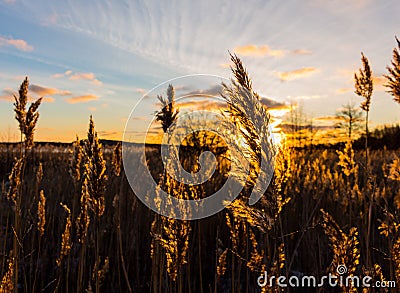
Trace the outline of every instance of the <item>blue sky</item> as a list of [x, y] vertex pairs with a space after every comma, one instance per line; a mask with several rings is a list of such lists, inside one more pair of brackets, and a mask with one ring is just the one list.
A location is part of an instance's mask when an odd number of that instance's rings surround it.
[[263, 96], [281, 103], [295, 102], [301, 105], [311, 118], [333, 116], [337, 108], [351, 100], [357, 104], [362, 100], [353, 93], [353, 73], [361, 66], [360, 55], [362, 50], [369, 59], [375, 76], [375, 89], [371, 109], [371, 122], [375, 125], [400, 121], [400, 106], [395, 104], [382, 86], [386, 65], [390, 63], [396, 35], [400, 35], [400, 4], [396, 1], [357, 0], [353, 1], [294, 0], [280, 1], [171, 1], [44, 1], [0, 0], [0, 140], [13, 140], [16, 136], [17, 126], [13, 119], [11, 92], [17, 90], [24, 76], [28, 75], [33, 86], [31, 92], [33, 98], [43, 94], [46, 99], [40, 109], [41, 114], [37, 135], [37, 140], [58, 141], [73, 141], [75, 134], [84, 137], [89, 114], [94, 115], [98, 132], [104, 138], [121, 138], [126, 120], [132, 108], [146, 91], [165, 81], [182, 75], [202, 73], [230, 77], [228, 51], [235, 52], [241, 57], [253, 80], [254, 88]]

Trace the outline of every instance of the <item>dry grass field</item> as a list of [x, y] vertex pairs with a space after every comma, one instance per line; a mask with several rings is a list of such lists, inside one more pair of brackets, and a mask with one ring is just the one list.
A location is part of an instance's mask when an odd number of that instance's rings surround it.
[[[271, 276], [293, 276], [338, 274], [337, 267], [345, 265], [349, 276], [367, 275], [377, 281], [390, 280], [400, 284], [400, 150], [389, 146], [373, 149], [357, 147], [349, 139], [345, 144], [291, 147], [289, 141], [278, 146], [273, 180], [261, 200], [254, 205], [248, 205], [249, 195], [260, 170], [260, 142], [252, 122], [243, 112], [258, 97], [240, 60], [232, 55], [234, 82], [227, 92], [228, 112], [242, 128], [250, 163], [250, 172], [240, 196], [224, 210], [208, 218], [192, 221], [177, 220], [156, 214], [144, 205], [133, 193], [127, 181], [122, 163], [121, 143], [102, 143], [97, 136], [94, 119], [90, 118], [87, 136], [71, 144], [52, 144], [34, 143], [34, 130], [40, 108], [40, 99], [27, 109], [27, 79], [22, 85], [15, 104], [15, 110], [21, 133], [21, 143], [0, 144], [0, 179], [1, 187], [0, 210], [0, 292], [255, 292], [399, 292], [393, 289], [335, 287], [301, 288], [259, 287], [256, 280], [266, 271]], [[194, 171], [198, 169], [197, 160], [201, 152], [207, 150], [217, 154], [217, 170], [208, 182], [198, 185], [186, 185], [171, 178], [164, 172], [159, 145], [149, 145], [146, 149], [149, 169], [161, 188], [176, 197], [188, 199], [201, 199], [214, 193], [226, 181], [231, 165], [229, 151], [223, 146], [217, 146], [201, 139], [181, 149], [180, 160], [186, 170]], [[174, 119], [174, 111], [170, 109], [157, 117], [168, 126]], [[255, 106], [254, 117], [268, 123], [268, 116]], [[246, 88], [250, 94], [249, 101], [238, 95], [237, 85]]]

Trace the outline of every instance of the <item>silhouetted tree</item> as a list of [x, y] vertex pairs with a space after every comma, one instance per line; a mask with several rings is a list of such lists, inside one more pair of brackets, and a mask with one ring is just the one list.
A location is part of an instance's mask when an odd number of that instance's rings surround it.
[[359, 69], [359, 73], [354, 75], [355, 81], [355, 93], [360, 96], [364, 98], [364, 100], [360, 106], [362, 110], [366, 112], [365, 126], [366, 136], [365, 140], [366, 162], [366, 169], [368, 165], [368, 140], [369, 132], [368, 127], [369, 113], [371, 101], [373, 90], [373, 86], [372, 71], [370, 67], [369, 62], [367, 58], [363, 53], [361, 53], [362, 57], [361, 60], [364, 67]]
[[344, 129], [346, 132], [349, 139], [352, 139], [352, 134], [353, 136], [354, 132], [361, 128], [362, 116], [361, 110], [357, 109], [352, 103], [348, 103], [344, 105], [343, 106], [343, 107], [336, 112], [336, 116], [339, 120], [339, 121], [336, 125], [337, 128]]
[[389, 74], [383, 76], [388, 80], [388, 82], [385, 86], [389, 88], [388, 92], [394, 97], [394, 101], [395, 101], [400, 104], [400, 50], [400, 42], [398, 38], [396, 36], [397, 45], [398, 43], [398, 48], [394, 48], [393, 51], [393, 58], [391, 62], [392, 67], [388, 66], [387, 67], [388, 72], [389, 70]]

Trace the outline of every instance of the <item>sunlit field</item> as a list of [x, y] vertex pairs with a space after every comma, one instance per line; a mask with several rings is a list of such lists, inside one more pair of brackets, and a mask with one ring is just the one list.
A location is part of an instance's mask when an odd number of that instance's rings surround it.
[[[261, 100], [241, 60], [232, 53], [232, 83], [224, 86], [221, 93], [227, 104], [221, 111], [236, 125], [240, 135], [235, 141], [238, 150], [249, 164], [247, 176], [235, 178], [244, 186], [237, 198], [218, 213], [199, 220], [181, 220], [155, 213], [139, 200], [128, 183], [122, 160], [122, 142], [99, 139], [94, 117], [88, 117], [87, 135], [71, 143], [35, 143], [34, 137], [42, 100], [29, 100], [29, 79], [24, 79], [15, 97], [14, 110], [21, 136], [20, 143], [0, 143], [1, 212], [0, 217], [0, 292], [398, 292], [395, 286], [400, 285], [400, 128], [396, 125], [368, 129], [368, 115], [373, 88], [368, 59], [363, 55], [360, 69], [355, 76], [355, 92], [360, 96], [361, 108], [351, 106], [336, 115], [339, 122], [333, 131], [313, 129], [298, 110], [294, 109], [282, 118], [287, 122], [277, 127]], [[179, 162], [187, 172], [192, 174], [200, 171], [199, 159], [204, 151], [214, 153], [217, 166], [210, 179], [201, 184], [186, 184], [171, 176], [164, 167], [160, 144], [146, 144], [145, 161], [157, 186], [175, 198], [190, 200], [201, 200], [217, 192], [231, 176], [234, 161], [232, 149], [215, 132], [197, 131], [186, 137], [179, 151]], [[269, 146], [275, 154], [272, 180], [259, 201], [250, 206], [249, 200], [262, 170], [265, 142], [271, 140], [269, 129], [277, 136]], [[175, 103], [174, 88], [170, 85], [165, 96], [159, 96], [160, 110], [153, 115], [165, 134], [179, 116], [179, 103]], [[321, 276], [341, 277], [370, 276], [369, 284], [385, 284], [387, 288], [372, 288], [323, 283], [319, 287]], [[393, 62], [387, 76], [387, 86], [395, 101], [399, 103], [400, 61], [398, 48], [393, 50]], [[133, 153], [138, 152], [140, 144], [130, 143], [129, 150]], [[303, 283], [303, 276], [313, 276], [317, 279], [315, 286], [309, 278]], [[279, 286], [278, 282], [293, 282], [292, 288]], [[140, 172], [134, 174], [137, 182], [145, 182]], [[301, 280], [296, 286], [295, 277]]]

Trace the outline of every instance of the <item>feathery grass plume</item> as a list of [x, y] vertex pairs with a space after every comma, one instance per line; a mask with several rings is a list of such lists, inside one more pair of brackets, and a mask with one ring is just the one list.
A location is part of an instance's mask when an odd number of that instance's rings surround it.
[[350, 276], [354, 275], [357, 269], [359, 263], [360, 255], [359, 245], [358, 234], [357, 228], [352, 227], [347, 235], [339, 226], [330, 214], [321, 209], [321, 212], [323, 217], [322, 226], [326, 235], [328, 236], [331, 248], [334, 254], [332, 262], [330, 267], [333, 274], [337, 274], [336, 270], [339, 265], [344, 265], [348, 268], [347, 274]]
[[[268, 271], [268, 276], [280, 276], [285, 275], [285, 265], [286, 259], [285, 248], [284, 243], [282, 243], [276, 249], [277, 253], [274, 258], [274, 260], [271, 266]], [[261, 292], [264, 293], [270, 293], [275, 292], [273, 293], [285, 292], [282, 287], [278, 286], [275, 282], [272, 287], [268, 286], [265, 286], [261, 288]], [[267, 270], [267, 266], [263, 263], [260, 271], [263, 273]]]
[[[363, 268], [363, 273], [366, 277], [367, 276], [371, 277], [374, 282], [379, 281], [383, 284], [386, 280], [383, 274], [381, 266], [377, 264], [373, 264], [375, 265], [371, 268]], [[388, 292], [388, 288], [380, 288], [379, 292]], [[370, 292], [370, 289], [364, 288], [362, 292], [365, 293], [363, 292], [367, 293]]]
[[394, 264], [396, 280], [398, 284], [400, 281], [400, 237], [398, 237], [392, 247], [391, 252], [392, 260]]
[[399, 234], [400, 230], [400, 224], [393, 213], [388, 210], [385, 210], [385, 214], [386, 216], [384, 220], [379, 220], [381, 223], [378, 229], [381, 235], [383, 235], [389, 239], [389, 243], [393, 243], [390, 248], [391, 256], [391, 260], [393, 264], [397, 282], [400, 282], [400, 238]]
[[114, 149], [112, 159], [112, 170], [115, 176], [120, 176], [122, 159], [122, 142], [118, 142]]
[[397, 234], [400, 229], [400, 223], [397, 223], [396, 217], [390, 211], [386, 210], [385, 211], [385, 216], [386, 216], [384, 220], [378, 220], [382, 223], [381, 224], [378, 228], [380, 232], [380, 234], [385, 236], [386, 237], [396, 237]]
[[36, 182], [38, 186], [42, 180], [43, 176], [43, 167], [42, 162], [40, 162], [36, 172]]
[[0, 285], [0, 293], [12, 293], [14, 290], [14, 284], [13, 280], [14, 270], [14, 260], [15, 259], [11, 258], [10, 259], [8, 262], [8, 269], [2, 279]]
[[277, 216], [277, 214], [273, 216], [273, 218], [269, 217], [267, 213], [263, 210], [259, 210], [248, 205], [245, 200], [241, 199], [235, 199], [231, 204], [226, 207], [232, 214], [235, 218], [248, 223], [252, 226], [257, 228], [261, 231], [265, 233], [267, 231], [271, 228], [274, 221]]
[[28, 77], [26, 77], [24, 81], [22, 83], [19, 90], [19, 95], [17, 98], [14, 94], [15, 103], [14, 104], [15, 117], [19, 124], [19, 128], [21, 133], [25, 133], [26, 125], [26, 107], [28, 99], [28, 90], [29, 84]]
[[15, 159], [15, 162], [11, 172], [9, 176], [10, 186], [10, 188], [7, 194], [7, 199], [11, 201], [15, 204], [16, 202], [17, 195], [19, 188], [21, 184], [21, 176], [23, 163], [23, 159], [21, 158], [19, 159]]
[[79, 140], [78, 136], [76, 136], [76, 140], [73, 144], [73, 150], [71, 151], [73, 155], [69, 166], [69, 172], [71, 176], [75, 182], [79, 182], [81, 178], [81, 166], [83, 154], [83, 150]]
[[339, 157], [339, 161], [338, 165], [341, 167], [343, 172], [346, 177], [348, 177], [352, 176], [357, 177], [358, 173], [358, 166], [355, 162], [354, 157], [354, 151], [352, 147], [352, 141], [348, 140], [343, 151], [338, 150], [336, 151]]
[[181, 266], [187, 263], [187, 254], [189, 246], [190, 225], [189, 225], [188, 221], [177, 220], [170, 218], [162, 217], [163, 221], [162, 230], [163, 228], [163, 233], [162, 237], [158, 239], [165, 252], [167, 263], [167, 271], [170, 278], [175, 282], [178, 275], [178, 271]]
[[80, 206], [80, 212], [76, 220], [76, 225], [78, 238], [78, 242], [82, 244], [84, 244], [86, 240], [88, 229], [90, 222], [89, 209], [89, 205], [90, 197], [88, 189], [88, 179], [87, 170], [88, 166], [89, 165], [85, 164], [85, 171], [83, 175], [84, 176], [82, 185], [81, 189]]
[[59, 204], [63, 207], [67, 214], [67, 217], [64, 231], [61, 238], [61, 248], [60, 253], [56, 261], [57, 266], [60, 267], [63, 259], [68, 255], [71, 249], [72, 244], [71, 241], [71, 230], [72, 226], [71, 221], [71, 212], [69, 208], [65, 205], [61, 203]]
[[46, 208], [46, 198], [44, 195], [44, 193], [42, 189], [40, 192], [40, 198], [38, 204], [38, 209], [37, 213], [38, 217], [37, 228], [39, 232], [39, 236], [42, 237], [44, 233], [45, 229], [46, 219], [45, 210], [46, 212], [45, 206]]
[[165, 98], [160, 95], [156, 96], [160, 102], [162, 106], [162, 109], [157, 113], [156, 114], [156, 120], [161, 122], [164, 133], [166, 133], [169, 127], [176, 121], [179, 111], [179, 109], [175, 107], [175, 92], [173, 87], [171, 84], [168, 86], [167, 93], [167, 98]]
[[39, 113], [37, 111], [42, 101], [42, 97], [38, 99], [29, 106], [28, 110], [26, 110], [27, 103], [28, 99], [28, 94], [29, 82], [27, 76], [22, 83], [19, 90], [19, 95], [17, 98], [14, 94], [15, 103], [14, 104], [15, 117], [19, 124], [20, 133], [25, 135], [25, 148], [28, 149], [32, 148], [34, 141], [34, 131], [39, 117]]
[[362, 53], [361, 54], [362, 56], [361, 61], [362, 59], [363, 68], [361, 68], [360, 67], [358, 75], [357, 73], [354, 74], [355, 84], [355, 93], [365, 99], [361, 104], [361, 109], [367, 112], [369, 112], [370, 108], [371, 98], [373, 92], [373, 88], [372, 71], [370, 67], [369, 62], [366, 56]]
[[[223, 88], [221, 95], [228, 105], [227, 113], [232, 121], [236, 125], [244, 139], [245, 143], [247, 147], [236, 146], [249, 160], [249, 175], [241, 180], [246, 183], [248, 189], [256, 187], [257, 180], [260, 180], [259, 176], [262, 162], [272, 162], [276, 150], [269, 132], [270, 122], [270, 116], [263, 104], [262, 105], [260, 96], [252, 89], [251, 81], [240, 59], [235, 55], [230, 54], [233, 63], [232, 72], [235, 78], [231, 80], [231, 85], [222, 84]], [[263, 150], [270, 150], [264, 153]]]
[[101, 285], [103, 282], [109, 270], [109, 257], [106, 257], [106, 258], [102, 267], [100, 269], [99, 266], [99, 261], [96, 261], [93, 269], [92, 276], [92, 281], [95, 282], [96, 280], [96, 274], [97, 276], [99, 285]]
[[263, 259], [264, 257], [264, 250], [260, 250], [262, 251], [260, 253], [258, 249], [258, 244], [256, 236], [252, 230], [253, 229], [249, 229], [250, 238], [252, 249], [250, 261], [247, 263], [247, 267], [252, 271], [257, 271], [261, 268]]
[[368, 127], [369, 113], [371, 101], [373, 90], [373, 82], [372, 71], [370, 67], [369, 62], [367, 58], [363, 53], [361, 53], [362, 57], [362, 61], [363, 67], [359, 69], [359, 73], [354, 73], [355, 83], [355, 93], [360, 96], [364, 98], [364, 101], [360, 104], [361, 109], [365, 111], [366, 115], [365, 124], [366, 137], [365, 141], [366, 161], [366, 168], [368, 168], [368, 142], [369, 132]]
[[85, 150], [86, 152], [86, 156], [87, 164], [86, 164], [88, 176], [88, 186], [90, 207], [93, 212], [97, 217], [101, 217], [105, 210], [105, 201], [104, 196], [107, 177], [106, 173], [106, 163], [103, 157], [103, 149], [102, 145], [99, 140], [97, 134], [92, 116], [90, 116], [89, 128]]
[[400, 160], [399, 158], [395, 158], [397, 159], [394, 159], [390, 166], [389, 177], [391, 180], [400, 181]]
[[[173, 281], [176, 281], [180, 267], [187, 263], [187, 255], [189, 248], [189, 241], [191, 230], [190, 221], [178, 220], [172, 218], [161, 216], [160, 220], [161, 232], [159, 235], [155, 234], [155, 240], [159, 242], [164, 250], [167, 262], [167, 270], [168, 274]], [[185, 185], [167, 176], [167, 180], [163, 181], [167, 193], [181, 199], [188, 199], [184, 189]], [[170, 214], [174, 213], [173, 209], [178, 207], [174, 207], [170, 206]]]
[[39, 116], [39, 112], [37, 112], [38, 109], [42, 101], [42, 97], [41, 97], [30, 105], [26, 115], [26, 122], [25, 137], [26, 147], [27, 149], [31, 149], [33, 147], [34, 143], [34, 133], [35, 129]]
[[400, 50], [400, 42], [398, 38], [396, 37], [398, 48], [394, 48], [393, 51], [393, 58], [391, 62], [392, 67], [387, 66], [387, 71], [388, 69], [389, 74], [383, 76], [387, 79], [387, 83], [385, 86], [389, 88], [388, 92], [392, 95], [395, 102], [400, 103]]
[[93, 146], [96, 133], [95, 131], [95, 127], [92, 115], [90, 115], [89, 124], [89, 128], [87, 134], [87, 139], [85, 143], [85, 153], [88, 159], [93, 157]]
[[216, 270], [218, 279], [219, 279], [225, 274], [227, 267], [227, 263], [226, 259], [227, 257], [228, 249], [223, 250], [219, 248], [217, 258], [218, 256], [218, 262]]
[[230, 232], [230, 236], [232, 244], [232, 247], [233, 251], [237, 251], [239, 246], [239, 224], [237, 218], [233, 217], [233, 221], [232, 222], [231, 218], [227, 212], [226, 215], [226, 223], [228, 227]]
[[[273, 266], [271, 267], [275, 268], [275, 271], [278, 272], [279, 270], [282, 271], [285, 267], [286, 256], [285, 252], [285, 248], [284, 243], [281, 243], [278, 248], [278, 257], [276, 261], [275, 261]], [[274, 269], [271, 270], [274, 271]], [[279, 274], [275, 274], [277, 275]]]

